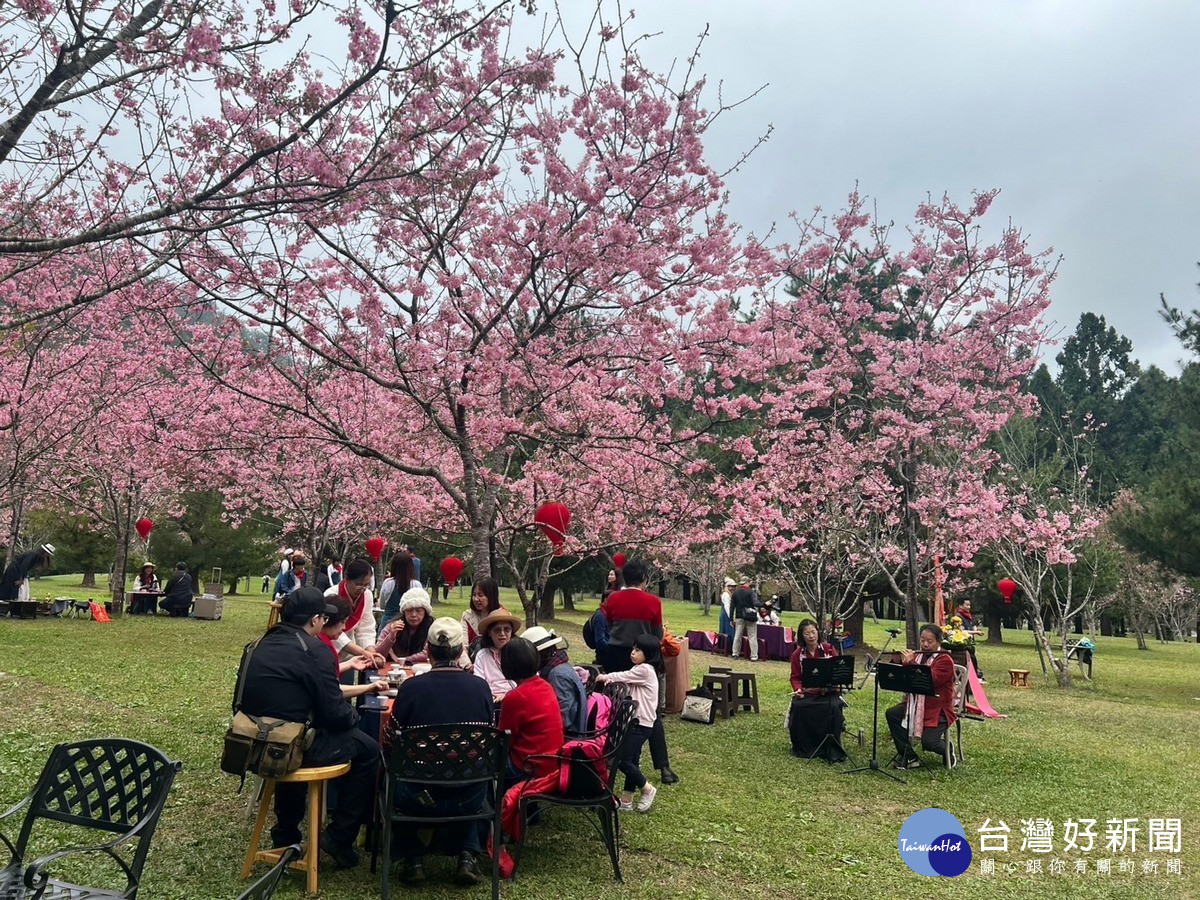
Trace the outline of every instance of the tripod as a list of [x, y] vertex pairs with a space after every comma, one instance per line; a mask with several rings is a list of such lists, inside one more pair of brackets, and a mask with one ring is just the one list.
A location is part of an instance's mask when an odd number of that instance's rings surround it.
[[863, 677], [857, 687], [858, 691], [863, 688], [868, 677], [874, 672], [879, 660], [886, 651], [893, 639], [900, 633], [900, 629], [886, 629], [886, 632], [889, 636], [884, 646], [873, 661], [871, 657], [867, 656], [865, 669]]
[[878, 677], [875, 682], [872, 739], [872, 753], [867, 765], [851, 769], [841, 773], [846, 775], [866, 771], [873, 771], [884, 775], [900, 783], [907, 783], [905, 779], [893, 774], [880, 766], [877, 754], [878, 718], [879, 682]]

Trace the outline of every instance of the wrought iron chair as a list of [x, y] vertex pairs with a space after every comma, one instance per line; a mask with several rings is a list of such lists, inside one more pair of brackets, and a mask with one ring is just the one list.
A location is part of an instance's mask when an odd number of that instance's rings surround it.
[[[381, 885], [383, 900], [389, 899], [392, 825], [396, 823], [409, 823], [423, 827], [452, 823], [485, 820], [491, 821], [495, 851], [492, 855], [492, 898], [498, 900], [500, 893], [499, 845], [501, 784], [508, 757], [508, 733], [483, 723], [406, 727], [397, 732], [388, 755], [384, 786], [380, 801], [380, 814], [383, 825], [381, 839], [383, 863]], [[410, 814], [398, 809], [396, 799], [402, 786], [415, 785], [434, 792], [439, 788], [468, 787], [481, 784], [490, 787], [490, 794], [477, 812], [457, 815], [433, 815]]]
[[624, 685], [612, 685], [622, 689], [614, 698], [616, 709], [609, 723], [602, 757], [606, 773], [604, 779], [594, 764], [560, 754], [535, 756], [530, 759], [554, 759], [556, 766], [574, 765], [567, 794], [555, 792], [530, 792], [522, 794], [519, 801], [521, 832], [514, 857], [513, 878], [519, 865], [529, 828], [530, 805], [557, 805], [579, 809], [604, 842], [609, 852], [616, 881], [622, 881], [619, 859], [619, 838], [618, 799], [613, 789], [617, 775], [621, 746], [634, 720], [636, 703], [629, 697]]
[[[147, 744], [125, 739], [112, 738], [57, 744], [53, 749], [31, 794], [0, 816], [1, 820], [25, 808], [25, 816], [15, 844], [0, 833], [12, 859], [0, 872], [0, 896], [8, 900], [51, 900], [55, 898], [136, 898], [148, 850], [171, 785], [182, 765]], [[51, 868], [61, 861], [79, 854], [99, 852], [113, 861], [127, 882], [123, 888], [91, 888], [51, 878]], [[52, 852], [27, 862], [26, 852], [39, 818], [83, 829], [95, 829], [117, 835], [92, 846], [75, 846]]]
[[283, 849], [278, 861], [272, 868], [245, 891], [238, 896], [237, 900], [270, 900], [289, 865], [295, 861], [303, 852], [303, 847], [297, 843]]

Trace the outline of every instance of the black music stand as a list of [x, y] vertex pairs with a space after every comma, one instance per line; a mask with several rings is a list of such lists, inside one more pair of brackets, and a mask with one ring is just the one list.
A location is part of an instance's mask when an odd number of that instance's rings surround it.
[[878, 711], [879, 691], [881, 687], [886, 690], [923, 695], [931, 695], [935, 693], [931, 667], [922, 665], [877, 664], [876, 669], [872, 739], [872, 755], [867, 765], [849, 770], [842, 774], [851, 774], [863, 771], [876, 771], [901, 783], [906, 783], [906, 780], [882, 768], [879, 763], [877, 753]]
[[889, 628], [884, 630], [889, 636], [883, 647], [877, 656], [873, 658], [868, 654], [866, 658], [866, 664], [862, 680], [857, 687], [861, 691], [867, 679], [875, 670], [877, 664], [887, 650], [892, 640], [899, 635], [901, 629]]
[[[854, 678], [854, 656], [841, 656], [801, 660], [801, 682], [806, 687], [831, 689], [838, 688], [851, 688]], [[810, 762], [824, 749], [827, 742], [832, 742], [833, 746], [847, 756], [843, 746], [840, 741], [840, 734], [835, 736], [832, 731], [834, 707], [831, 702], [829, 710], [829, 720], [825, 736], [808, 758]]]

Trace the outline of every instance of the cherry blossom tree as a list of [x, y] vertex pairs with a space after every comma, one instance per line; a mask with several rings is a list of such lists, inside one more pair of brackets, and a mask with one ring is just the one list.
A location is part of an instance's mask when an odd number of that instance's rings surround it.
[[743, 508], [742, 527], [753, 547], [781, 556], [809, 549], [817, 555], [830, 541], [886, 579], [893, 593], [906, 604], [910, 646], [915, 646], [917, 605], [922, 583], [939, 555], [949, 567], [968, 567], [975, 551], [998, 533], [1002, 497], [986, 478], [996, 462], [988, 441], [1009, 418], [1032, 409], [1022, 381], [1034, 363], [1053, 274], [1048, 253], [1033, 253], [1020, 231], [1008, 226], [989, 242], [981, 222], [996, 194], [986, 191], [964, 208], [948, 200], [920, 205], [905, 248], [892, 248], [888, 229], [870, 221], [863, 199], [853, 194], [846, 212], [827, 220], [815, 217], [802, 225], [799, 243], [788, 251], [786, 271], [792, 278], [789, 298], [764, 304], [756, 321], [761, 333], [741, 367], [749, 380], [762, 385], [763, 428], [734, 442], [748, 477], [730, 482], [727, 493]]
[[[724, 396], [725, 369], [733, 364], [733, 293], [757, 289], [772, 271], [770, 255], [752, 241], [741, 243], [724, 214], [721, 176], [703, 161], [702, 136], [714, 115], [701, 105], [703, 82], [689, 70], [670, 80], [645, 68], [621, 25], [602, 21], [582, 43], [534, 49], [518, 60], [501, 56], [499, 32], [475, 31], [471, 45], [406, 86], [421, 95], [416, 114], [453, 111], [418, 136], [401, 124], [370, 185], [303, 221], [281, 216], [254, 233], [209, 232], [198, 237], [179, 273], [224, 316], [192, 350], [212, 374], [258, 402], [307, 420], [326, 440], [423, 483], [421, 493], [442, 497], [419, 511], [438, 516], [437, 528], [470, 533], [475, 573], [488, 572], [493, 539], [532, 534], [532, 513], [544, 499], [565, 499], [587, 514], [582, 534], [601, 546], [661, 530], [695, 504], [685, 488], [696, 464], [685, 449], [711, 421], [740, 410], [741, 400]], [[529, 552], [498, 553], [522, 584]], [[681, 426], [671, 413], [685, 403], [701, 417]], [[268, 337], [260, 345], [245, 339], [247, 326]]]

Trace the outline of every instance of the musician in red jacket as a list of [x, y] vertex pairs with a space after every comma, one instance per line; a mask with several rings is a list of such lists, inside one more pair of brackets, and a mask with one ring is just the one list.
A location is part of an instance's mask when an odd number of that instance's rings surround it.
[[[918, 768], [920, 762], [910, 742], [910, 736], [919, 738], [923, 749], [940, 754], [945, 754], [945, 731], [955, 721], [954, 702], [954, 687], [955, 671], [951, 655], [941, 650], [942, 633], [939, 627], [928, 623], [920, 629], [920, 651], [901, 650], [902, 665], [925, 665], [931, 667], [935, 692], [932, 696], [905, 694], [902, 702], [888, 709], [885, 717], [897, 751], [893, 764], [898, 769]], [[951, 747], [951, 767], [956, 763]]]

